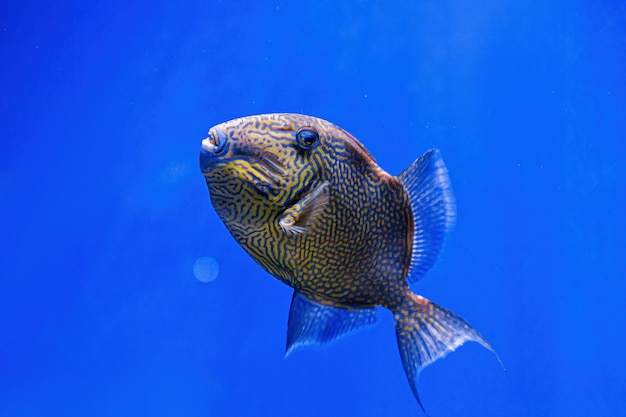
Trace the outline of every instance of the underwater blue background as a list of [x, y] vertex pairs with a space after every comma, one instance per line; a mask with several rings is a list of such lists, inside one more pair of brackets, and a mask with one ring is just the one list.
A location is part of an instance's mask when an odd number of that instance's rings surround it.
[[[214, 212], [197, 162], [200, 143], [210, 126], [235, 117], [266, 112], [299, 112], [329, 119], [358, 137], [389, 173], [398, 174], [431, 146], [439, 148], [449, 169], [458, 204], [458, 220], [434, 269], [412, 289], [468, 319], [493, 345], [507, 368], [508, 377], [488, 351], [472, 343], [423, 370], [420, 380], [421, 397], [430, 416], [626, 416], [626, 263], [624, 257], [626, 222], [626, 3], [617, 1], [433, 0], [399, 1], [227, 1], [127, 2], [116, 1], [2, 2], [0, 12], [0, 416], [422, 416], [411, 393], [399, 359], [391, 314], [384, 311], [378, 324], [319, 349], [301, 349], [284, 360], [286, 321], [292, 292], [257, 266], [232, 239]], [[193, 274], [194, 261], [207, 255], [220, 267], [216, 280], [202, 283]]]

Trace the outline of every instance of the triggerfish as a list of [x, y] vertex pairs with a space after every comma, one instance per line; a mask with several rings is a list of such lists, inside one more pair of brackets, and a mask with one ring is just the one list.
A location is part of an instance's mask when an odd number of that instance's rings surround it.
[[360, 142], [338, 126], [318, 118], [296, 114], [267, 114], [239, 118], [214, 126], [201, 144], [200, 166], [208, 187], [213, 207], [231, 234], [249, 255], [269, 273], [294, 289], [288, 320], [286, 356], [300, 346], [325, 344], [355, 329], [374, 323], [377, 317], [377, 305], [393, 312], [399, 353], [412, 391], [423, 411], [417, 388], [418, 373], [425, 367], [468, 341], [475, 341], [496, 354], [483, 337], [458, 315], [412, 292], [409, 285], [421, 279], [435, 262], [446, 234], [455, 223], [456, 207], [447, 169], [438, 150], [430, 149], [397, 177], [384, 171]]

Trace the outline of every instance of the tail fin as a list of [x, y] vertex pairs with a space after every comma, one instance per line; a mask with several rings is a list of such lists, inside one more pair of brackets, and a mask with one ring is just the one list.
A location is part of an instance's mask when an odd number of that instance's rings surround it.
[[394, 313], [397, 341], [404, 369], [413, 393], [423, 411], [425, 410], [418, 393], [417, 384], [418, 375], [423, 368], [453, 351], [467, 341], [473, 341], [479, 343], [494, 354], [498, 360], [502, 364], [496, 353], [483, 337], [463, 319], [454, 313], [443, 308], [416, 294], [410, 292], [404, 303]]

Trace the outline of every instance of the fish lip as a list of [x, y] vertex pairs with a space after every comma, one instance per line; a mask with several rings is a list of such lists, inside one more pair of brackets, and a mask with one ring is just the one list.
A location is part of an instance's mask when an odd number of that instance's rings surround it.
[[210, 154], [214, 153], [217, 148], [212, 137], [210, 136], [202, 140], [201, 146], [202, 152], [210, 153]]
[[228, 146], [229, 139], [226, 133], [221, 129], [217, 127], [213, 127], [209, 132], [209, 136], [202, 140], [201, 145], [202, 150], [215, 155], [225, 153], [224, 151], [227, 150]]
[[208, 171], [210, 167], [218, 161], [220, 155], [222, 155], [226, 153], [229, 147], [228, 138], [224, 131], [221, 129], [214, 127], [209, 132], [209, 136], [202, 140], [201, 144], [200, 159], [200, 167], [203, 172]]

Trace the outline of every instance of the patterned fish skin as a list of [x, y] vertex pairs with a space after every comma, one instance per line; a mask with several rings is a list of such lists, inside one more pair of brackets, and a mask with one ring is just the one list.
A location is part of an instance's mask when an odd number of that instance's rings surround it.
[[200, 165], [208, 187], [213, 207], [231, 234], [247, 253], [268, 272], [295, 289], [288, 322], [287, 354], [302, 346], [327, 343], [355, 329], [376, 322], [376, 306], [385, 307], [393, 312], [400, 355], [412, 392], [424, 411], [417, 389], [418, 374], [423, 368], [470, 340], [496, 353], [482, 336], [458, 315], [412, 292], [407, 283], [420, 279], [435, 262], [445, 236], [455, 220], [455, 204], [446, 168], [437, 150], [428, 151], [396, 178], [382, 170], [361, 143], [338, 126], [318, 118], [296, 114], [264, 114], [231, 120], [211, 128], [200, 153]]
[[[292, 114], [272, 114], [236, 119], [214, 127], [208, 134], [218, 137], [221, 130], [225, 135], [228, 149], [204, 171], [213, 206], [233, 236], [248, 253], [270, 273], [296, 289], [303, 290], [346, 305], [382, 306], [393, 309], [408, 289], [406, 278], [410, 264], [412, 233], [411, 210], [407, 195], [400, 181], [377, 166], [374, 159], [357, 140], [335, 125], [314, 117]], [[329, 202], [313, 226], [305, 234], [288, 234], [279, 227], [279, 219], [293, 203], [325, 183], [329, 183]], [[304, 128], [310, 128], [319, 133], [319, 145], [309, 151], [299, 149], [294, 139], [296, 132]], [[273, 161], [277, 169], [267, 170], [263, 158]]]

